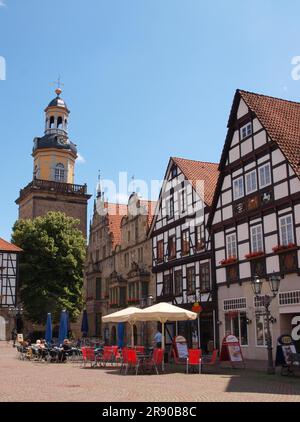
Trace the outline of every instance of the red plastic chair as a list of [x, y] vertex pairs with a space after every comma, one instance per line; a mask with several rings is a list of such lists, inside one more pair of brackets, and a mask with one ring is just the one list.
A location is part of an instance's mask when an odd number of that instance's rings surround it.
[[126, 370], [126, 374], [127, 374], [128, 368], [135, 368], [136, 372], [136, 376], [138, 374], [138, 370], [140, 365], [140, 361], [138, 358], [136, 350], [132, 349], [128, 349], [127, 353], [127, 357], [128, 363]]
[[95, 354], [94, 349], [95, 348], [87, 347], [82, 347], [82, 352], [84, 368], [86, 365], [86, 363], [90, 362], [91, 366], [91, 367], [95, 366], [96, 362]]
[[160, 348], [155, 348], [153, 352], [153, 354], [152, 358], [144, 362], [147, 366], [147, 368], [155, 368], [157, 375], [159, 375], [158, 367], [162, 367], [164, 356], [164, 349]]
[[145, 352], [145, 347], [143, 346], [136, 346], [135, 349], [137, 352], [137, 353], [141, 353], [144, 354]]
[[103, 353], [101, 357], [100, 358], [100, 365], [103, 365], [104, 368], [107, 364], [108, 363], [112, 363], [114, 354], [113, 348], [110, 346], [105, 346], [103, 350]]
[[188, 352], [188, 356], [186, 362], [186, 372], [188, 375], [189, 371], [189, 367], [190, 365], [194, 367], [197, 366], [199, 367], [199, 374], [201, 373], [202, 369], [202, 363], [201, 359], [202, 353], [201, 349], [189, 349]]
[[122, 361], [120, 369], [120, 373], [122, 373], [123, 368], [126, 367], [126, 372], [127, 374], [128, 362], [128, 348], [125, 348], [125, 346], [122, 350]]

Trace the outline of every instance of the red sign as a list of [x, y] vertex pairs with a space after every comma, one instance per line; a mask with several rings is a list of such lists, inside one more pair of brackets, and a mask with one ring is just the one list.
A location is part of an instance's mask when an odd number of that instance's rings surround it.
[[222, 344], [220, 356], [220, 361], [228, 361], [232, 363], [244, 363], [242, 352], [239, 341], [234, 335], [228, 335], [223, 339]]
[[202, 309], [201, 305], [197, 302], [195, 302], [192, 306], [192, 311], [196, 313], [200, 313], [202, 310]]

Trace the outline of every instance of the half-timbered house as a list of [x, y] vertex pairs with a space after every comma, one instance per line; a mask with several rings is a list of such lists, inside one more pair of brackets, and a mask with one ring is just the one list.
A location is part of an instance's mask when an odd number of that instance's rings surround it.
[[[219, 167], [220, 174], [214, 199], [210, 221], [215, 254], [216, 282], [218, 293], [219, 314], [218, 321], [220, 340], [228, 332], [235, 334], [240, 340], [246, 358], [266, 359], [266, 329], [260, 298], [255, 298], [251, 288], [251, 281], [255, 275], [266, 281], [273, 274], [281, 276], [279, 295], [271, 303], [273, 347], [279, 334], [291, 333], [293, 317], [300, 314], [300, 271], [299, 267], [300, 251], [298, 247], [300, 240], [300, 103], [293, 102], [258, 94], [237, 90], [234, 99], [228, 123], [228, 130]], [[263, 282], [263, 294], [271, 294], [268, 282]]]
[[218, 164], [190, 160], [179, 158], [170, 158], [150, 231], [153, 251], [153, 269], [156, 279], [156, 301], [165, 301], [189, 309], [200, 305], [200, 317], [194, 322], [181, 322], [166, 325], [166, 338], [169, 343], [175, 334], [181, 334], [187, 337], [189, 344], [196, 343], [204, 349], [211, 343], [215, 342], [215, 309], [216, 299], [212, 288], [211, 265], [211, 243], [206, 224], [218, 176]]
[[14, 317], [9, 314], [9, 308], [16, 308], [17, 302], [18, 267], [19, 253], [23, 251], [18, 247], [0, 238], [0, 340], [6, 340], [10, 338], [11, 329], [15, 328], [18, 321], [14, 321]]

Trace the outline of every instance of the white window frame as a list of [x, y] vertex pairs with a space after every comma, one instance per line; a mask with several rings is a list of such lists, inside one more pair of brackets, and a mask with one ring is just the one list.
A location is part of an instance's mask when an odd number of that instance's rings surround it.
[[[257, 315], [255, 315], [255, 343], [256, 347], [263, 348], [267, 348], [267, 344], [266, 327], [266, 323], [265, 318], [263, 314], [262, 314], [258, 316], [262, 316], [263, 320], [263, 344], [258, 344], [257, 329]], [[271, 334], [273, 339], [272, 331], [271, 329]]]
[[[246, 173], [245, 178], [245, 182], [246, 194], [249, 194], [256, 191], [257, 189], [257, 179], [256, 170], [249, 171], [251, 172]], [[255, 186], [252, 186], [253, 178], [252, 180], [253, 175], [252, 177], [253, 173], [254, 175]], [[250, 182], [251, 186], [249, 190], [248, 187], [248, 181], [250, 177]]]
[[[247, 323], [247, 344], [242, 344], [241, 337], [241, 313], [245, 314], [246, 318], [247, 317], [247, 313], [246, 310], [237, 310], [238, 316], [238, 326], [239, 332], [238, 339], [241, 347], [249, 347], [249, 328]], [[226, 335], [226, 315], [223, 317], [225, 318], [224, 323], [224, 338]], [[231, 333], [233, 333], [233, 322], [232, 318], [230, 319]]]
[[[271, 183], [271, 166], [269, 162], [263, 165], [258, 167], [258, 171], [259, 185], [260, 188], [263, 188], [270, 185]], [[267, 183], [263, 183], [261, 174], [261, 170], [263, 170], [264, 172], [263, 178], [265, 179], [266, 178], [265, 175], [265, 168], [268, 168], [269, 170], [269, 182]]]
[[[251, 251], [254, 252], [259, 252], [264, 250], [263, 237], [263, 233], [262, 224], [258, 224], [250, 227], [251, 245]], [[258, 228], [260, 228], [260, 233], [261, 237], [260, 241], [261, 245], [261, 248], [256, 247], [255, 249], [254, 246], [254, 238], [258, 236], [257, 231]], [[258, 244], [257, 238], [255, 241]], [[253, 232], [256, 231], [256, 233]]]
[[[237, 259], [237, 240], [236, 233], [232, 233], [227, 235], [226, 236], [226, 246], [227, 258], [232, 257], [236, 257]], [[233, 249], [232, 244], [236, 245], [235, 246], [235, 254], [236, 255], [232, 254]], [[232, 239], [229, 241], [227, 240]], [[231, 253], [228, 252], [231, 251]], [[233, 240], [234, 238], [234, 242]]]
[[[251, 135], [252, 135], [252, 123], [250, 122], [246, 123], [248, 124], [243, 125], [240, 129], [240, 134], [241, 140], [245, 139], [246, 138]], [[244, 129], [246, 131], [245, 136], [243, 133]]]
[[[242, 198], [244, 195], [244, 181], [243, 176], [241, 176], [233, 180], [233, 196], [234, 200], [236, 200]], [[236, 192], [236, 183], [238, 183], [238, 186], [239, 192], [237, 196]], [[242, 189], [241, 190], [243, 192], [240, 192], [240, 183], [239, 185], [240, 180], [242, 182], [241, 185]]]
[[[293, 243], [295, 242], [294, 235], [294, 229], [293, 218], [292, 214], [289, 214], [278, 218], [280, 219], [279, 220], [279, 226], [280, 244], [283, 245], [288, 245], [289, 243]], [[288, 224], [285, 222], [283, 225], [282, 222], [284, 221], [289, 218], [290, 218], [291, 222], [289, 224], [291, 227], [291, 237], [292, 238], [288, 239], [289, 232], [288, 234]], [[285, 243], [283, 237], [283, 230], [287, 231], [286, 232], [287, 241]]]
[[61, 163], [57, 163], [55, 167], [54, 176], [55, 181], [58, 182], [65, 182], [65, 174], [66, 176], [65, 170], [65, 166]]

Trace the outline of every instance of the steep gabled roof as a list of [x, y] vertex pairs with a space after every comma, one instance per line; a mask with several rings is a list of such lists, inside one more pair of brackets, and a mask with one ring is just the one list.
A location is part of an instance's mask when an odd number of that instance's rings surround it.
[[2, 238], [0, 238], [0, 251], [3, 252], [16, 252], [14, 253], [22, 252], [23, 250], [17, 246], [9, 242], [8, 242]]
[[218, 168], [218, 164], [216, 163], [205, 162], [186, 159], [183, 158], [171, 157], [174, 162], [180, 169], [188, 180], [192, 183], [193, 187], [197, 190], [197, 181], [204, 181], [204, 201], [209, 207], [212, 203], [212, 202], [219, 174]]
[[123, 217], [127, 215], [128, 211], [128, 209], [127, 205], [122, 204], [110, 203], [105, 203], [105, 207], [107, 208], [107, 219], [109, 230], [111, 234], [112, 242], [112, 247], [113, 249], [118, 245], [121, 243], [121, 221]]
[[[230, 127], [235, 117], [240, 98], [242, 98], [246, 104], [257, 117], [268, 133], [271, 139], [276, 142], [290, 164], [298, 176], [300, 176], [300, 103], [263, 95], [241, 90], [237, 90], [234, 99], [228, 123], [228, 127]], [[225, 145], [222, 156], [225, 152]], [[221, 163], [224, 161], [221, 158]]]

